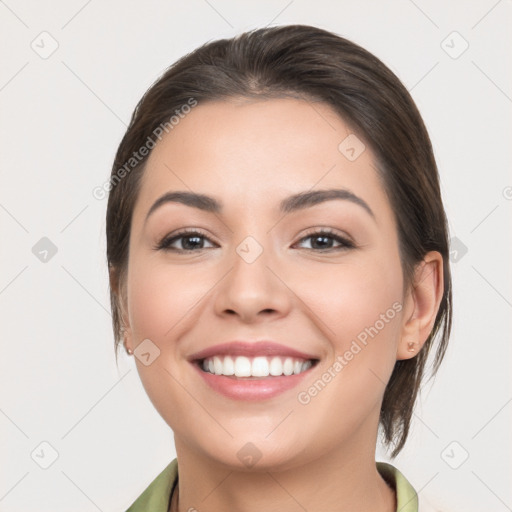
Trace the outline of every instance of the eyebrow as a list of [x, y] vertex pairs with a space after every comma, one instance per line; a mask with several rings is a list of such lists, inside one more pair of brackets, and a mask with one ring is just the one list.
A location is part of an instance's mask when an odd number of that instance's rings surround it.
[[[305, 209], [324, 202], [332, 200], [347, 200], [362, 207], [371, 217], [375, 219], [375, 215], [370, 207], [363, 199], [346, 189], [327, 189], [321, 190], [303, 192], [292, 195], [281, 201], [280, 206], [280, 211], [285, 214]], [[146, 221], [153, 212], [166, 203], [179, 203], [208, 212], [216, 214], [221, 213], [223, 206], [222, 202], [210, 196], [202, 194], [185, 191], [172, 191], [164, 194], [153, 203], [146, 216]]]

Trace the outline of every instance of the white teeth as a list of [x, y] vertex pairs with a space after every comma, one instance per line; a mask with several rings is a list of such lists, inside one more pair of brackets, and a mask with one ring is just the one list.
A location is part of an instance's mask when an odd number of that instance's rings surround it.
[[294, 364], [292, 359], [290, 358], [286, 358], [283, 365], [283, 371], [284, 375], [288, 376], [293, 374], [293, 370]]
[[258, 377], [279, 376], [283, 375], [288, 376], [301, 373], [310, 368], [313, 364], [311, 360], [307, 360], [276, 356], [272, 357], [259, 356], [252, 358], [241, 356], [213, 356], [202, 361], [202, 369], [207, 372], [217, 375], [233, 376], [240, 377]]
[[303, 372], [310, 368], [312, 365], [312, 361], [308, 360], [303, 363], [302, 366], [301, 372]]
[[216, 356], [213, 358], [214, 372], [217, 375], [221, 375], [222, 373], [223, 368], [222, 367], [222, 362], [220, 358]]
[[236, 377], [247, 377], [251, 376], [251, 362], [249, 358], [242, 356], [240, 356], [235, 359], [234, 368], [234, 373]]
[[265, 377], [269, 375], [269, 365], [268, 361], [266, 357], [255, 357], [252, 362], [252, 368], [251, 375], [257, 377]]
[[229, 356], [225, 356], [227, 357], [224, 357], [223, 366], [223, 370], [222, 374], [228, 376], [234, 375], [235, 373], [235, 368], [233, 359]]
[[278, 376], [282, 375], [283, 371], [283, 365], [280, 357], [273, 357], [271, 361], [270, 362], [270, 367], [269, 371], [270, 375], [274, 376]]

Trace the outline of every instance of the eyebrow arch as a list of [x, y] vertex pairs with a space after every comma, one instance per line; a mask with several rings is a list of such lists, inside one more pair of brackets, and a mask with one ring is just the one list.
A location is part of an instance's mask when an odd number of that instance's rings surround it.
[[375, 219], [375, 215], [370, 207], [363, 199], [346, 189], [327, 189], [323, 190], [320, 190], [298, 193], [287, 198], [282, 201], [280, 207], [281, 212], [288, 213], [313, 206], [324, 202], [336, 199], [343, 200], [347, 200], [364, 208], [369, 215]]
[[[375, 220], [375, 216], [369, 205], [362, 199], [348, 190], [344, 189], [325, 189], [298, 193], [285, 198], [280, 204], [280, 211], [285, 214], [304, 209], [328, 201], [336, 199], [343, 200], [347, 200], [362, 207]], [[154, 211], [164, 204], [171, 202], [179, 203], [208, 212], [217, 214], [221, 212], [223, 206], [222, 202], [212, 197], [202, 194], [184, 191], [174, 191], [166, 193], [156, 200], [149, 210], [146, 216], [146, 221]]]

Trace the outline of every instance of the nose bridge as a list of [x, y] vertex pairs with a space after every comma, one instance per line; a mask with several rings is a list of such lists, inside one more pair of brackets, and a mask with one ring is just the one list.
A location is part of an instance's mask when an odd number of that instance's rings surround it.
[[289, 299], [286, 287], [276, 275], [274, 269], [277, 265], [277, 260], [272, 239], [262, 229], [256, 234], [247, 235], [235, 248], [232, 260], [232, 266], [231, 270], [223, 281], [217, 297], [216, 304], [217, 313], [221, 314], [226, 312], [235, 313], [246, 320], [253, 319], [261, 312], [273, 312], [278, 315], [285, 314], [289, 307]]

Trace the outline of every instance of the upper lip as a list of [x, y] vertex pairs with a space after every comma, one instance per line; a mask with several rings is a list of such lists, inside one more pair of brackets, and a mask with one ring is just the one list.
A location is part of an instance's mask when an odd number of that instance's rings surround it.
[[314, 355], [305, 353], [281, 344], [270, 341], [259, 341], [255, 342], [237, 341], [232, 341], [208, 347], [191, 355], [188, 359], [192, 361], [205, 359], [217, 355], [227, 355], [252, 357], [257, 356], [280, 356], [296, 358], [308, 360], [318, 358]]

